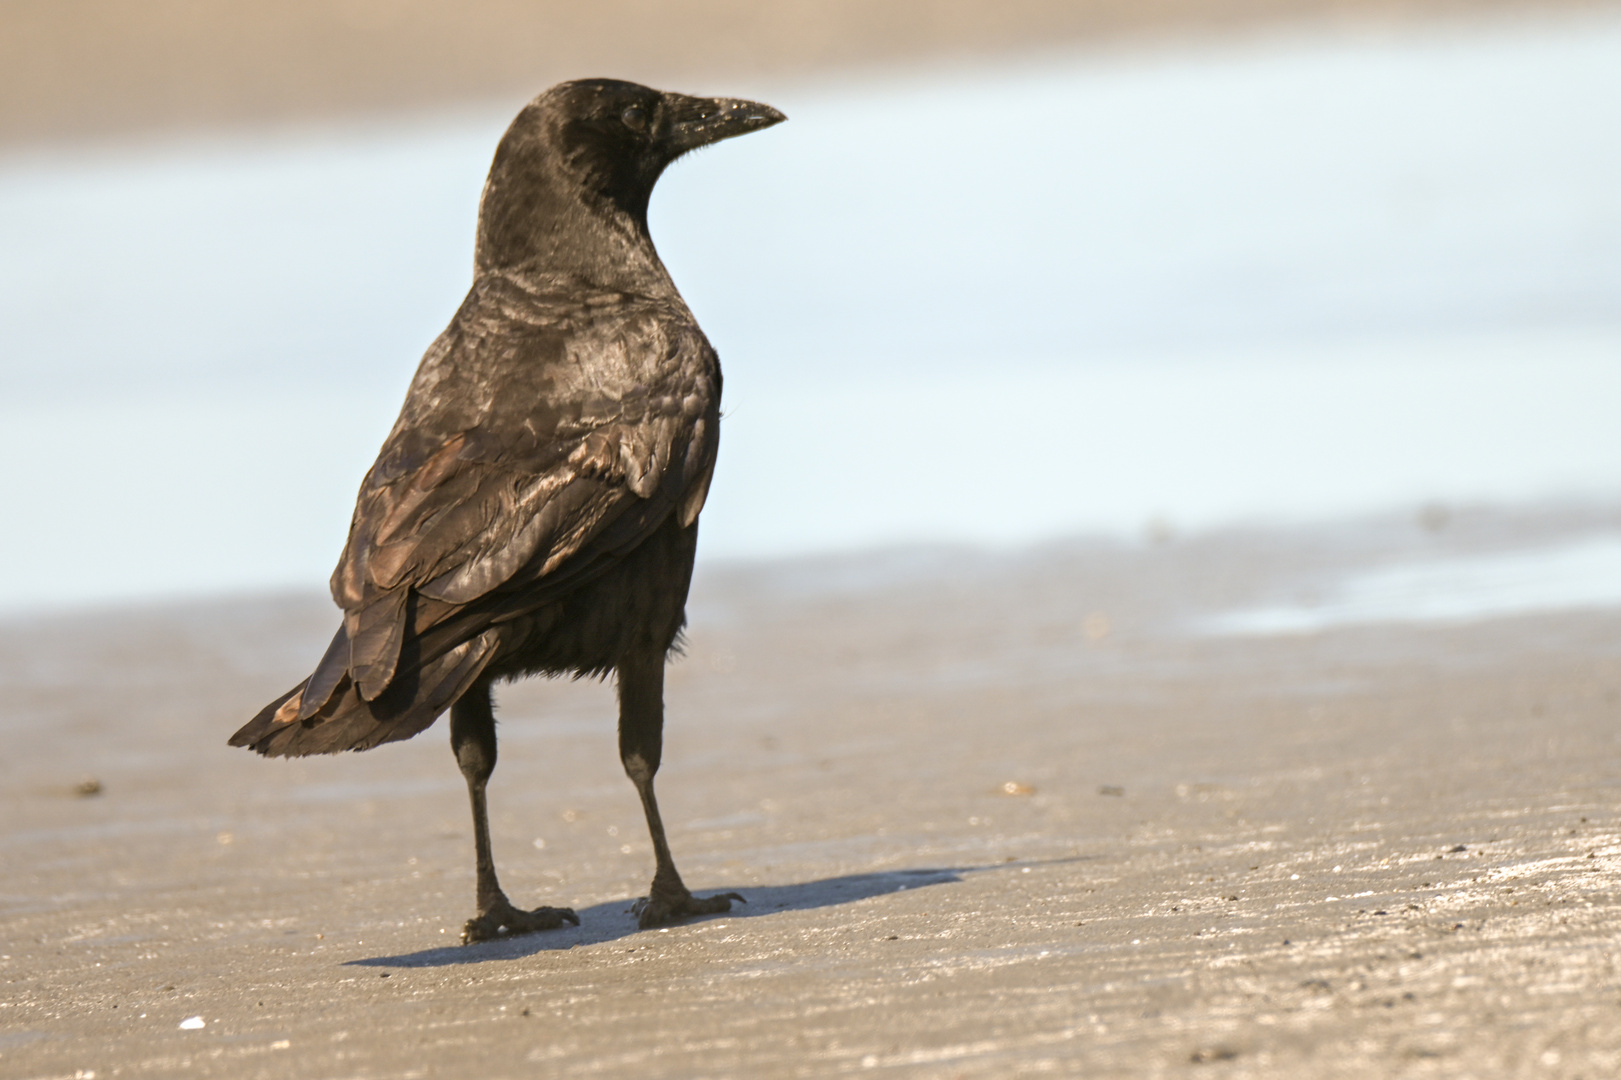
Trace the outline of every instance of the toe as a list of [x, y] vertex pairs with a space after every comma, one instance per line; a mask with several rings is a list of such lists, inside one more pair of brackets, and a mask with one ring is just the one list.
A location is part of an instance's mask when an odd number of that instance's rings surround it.
[[639, 929], [649, 929], [660, 926], [672, 920], [674, 914], [668, 906], [657, 901], [643, 900], [632, 910], [637, 917]]
[[465, 924], [462, 936], [463, 945], [502, 937], [558, 928], [566, 922], [576, 926], [580, 925], [579, 917], [572, 909], [541, 907], [528, 912], [505, 905], [482, 913]]
[[546, 907], [541, 907], [528, 912], [514, 911], [507, 924], [513, 933], [524, 933], [558, 928], [566, 921], [579, 926], [578, 916], [572, 910]]
[[730, 910], [732, 901], [747, 902], [742, 896], [734, 891], [704, 898], [695, 897], [690, 894], [672, 897], [662, 897], [655, 895], [638, 900], [630, 909], [638, 918], [639, 928], [647, 929], [667, 924], [684, 917], [723, 913]]
[[463, 944], [469, 944], [487, 940], [497, 936], [500, 927], [487, 917], [482, 916], [469, 920], [464, 926], [461, 939]]
[[734, 899], [742, 902], [743, 898], [738, 893], [727, 893], [700, 899], [695, 897], [689, 901], [688, 910], [695, 914], [709, 914], [725, 912], [731, 910], [731, 903]]

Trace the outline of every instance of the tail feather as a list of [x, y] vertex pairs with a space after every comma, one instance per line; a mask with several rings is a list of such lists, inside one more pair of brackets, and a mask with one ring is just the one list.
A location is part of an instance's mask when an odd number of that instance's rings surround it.
[[278, 716], [289, 709], [296, 718], [308, 678], [267, 705], [250, 721], [235, 733], [228, 741], [228, 745], [240, 747], [255, 747], [264, 734], [274, 729], [278, 722]]
[[299, 720], [311, 719], [329, 701], [348, 672], [351, 659], [350, 641], [346, 626], [340, 625], [327, 650], [311, 676], [305, 681], [297, 714]]
[[382, 743], [406, 739], [427, 728], [476, 681], [497, 651], [500, 631], [492, 629], [445, 652], [418, 667], [402, 671], [382, 694], [369, 702], [362, 697], [353, 679], [346, 672], [329, 691], [328, 700], [307, 717], [301, 718], [308, 679], [265, 707], [229, 740], [230, 745], [243, 746], [269, 757], [304, 756], [367, 749]]

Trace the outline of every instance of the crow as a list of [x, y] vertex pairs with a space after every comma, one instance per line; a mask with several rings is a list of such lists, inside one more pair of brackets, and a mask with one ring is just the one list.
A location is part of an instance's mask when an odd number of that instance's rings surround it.
[[780, 123], [785, 115], [759, 102], [668, 93], [618, 80], [588, 79], [558, 84], [523, 107], [500, 141], [480, 199], [473, 286], [452, 321], [423, 357], [396, 423], [361, 486], [345, 548], [329, 584], [343, 621], [311, 675], [263, 709], [228, 741], [272, 758], [361, 750], [417, 735], [449, 709], [451, 746], [470, 793], [477, 869], [476, 914], [463, 928], [464, 943], [579, 923], [570, 908], [517, 909], [499, 886], [491, 852], [485, 793], [497, 756], [491, 684], [532, 674], [616, 677], [621, 763], [640, 795], [657, 862], [649, 893], [633, 907], [644, 929], [693, 915], [726, 911], [739, 894], [693, 897], [674, 866], [653, 790], [662, 750], [664, 664], [679, 640], [695, 554], [698, 522], [716, 462], [722, 381], [718, 359], [656, 253], [646, 218], [652, 189], [666, 166], [693, 149]]

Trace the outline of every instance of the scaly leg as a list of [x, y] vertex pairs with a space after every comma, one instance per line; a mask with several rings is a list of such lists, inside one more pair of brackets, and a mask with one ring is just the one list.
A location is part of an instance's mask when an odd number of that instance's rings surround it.
[[744, 898], [735, 892], [703, 898], [694, 897], [685, 886], [673, 862], [655, 797], [653, 779], [660, 763], [662, 748], [664, 655], [660, 652], [627, 660], [618, 665], [618, 691], [620, 703], [619, 739], [622, 762], [642, 801], [656, 857], [656, 869], [648, 897], [638, 900], [632, 909], [644, 929], [658, 926], [689, 916], [729, 911], [733, 900], [744, 902]]
[[573, 909], [541, 907], [527, 912], [512, 906], [499, 885], [492, 857], [486, 803], [486, 786], [497, 759], [497, 743], [489, 683], [473, 685], [451, 708], [451, 745], [468, 786], [474, 824], [477, 877], [477, 915], [465, 924], [462, 937], [463, 944], [498, 938], [502, 933], [517, 934], [556, 928], [566, 921], [578, 926], [579, 920]]

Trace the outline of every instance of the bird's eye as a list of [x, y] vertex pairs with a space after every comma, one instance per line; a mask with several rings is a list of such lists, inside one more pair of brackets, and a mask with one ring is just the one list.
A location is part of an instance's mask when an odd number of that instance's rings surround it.
[[621, 115], [622, 122], [633, 131], [641, 132], [647, 128], [647, 117], [645, 112], [641, 107], [633, 105], [625, 109]]

